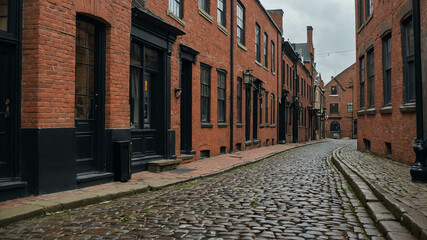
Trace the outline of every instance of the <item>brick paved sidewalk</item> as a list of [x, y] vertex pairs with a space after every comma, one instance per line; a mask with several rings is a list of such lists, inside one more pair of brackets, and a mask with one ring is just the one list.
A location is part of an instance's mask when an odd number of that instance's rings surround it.
[[0, 202], [0, 226], [5, 225], [21, 220], [41, 215], [46, 212], [51, 212], [79, 207], [147, 191], [152, 190], [158, 190], [171, 185], [210, 176], [228, 171], [241, 166], [259, 161], [266, 158], [297, 147], [323, 142], [328, 140], [321, 140], [319, 141], [313, 141], [305, 144], [300, 143], [281, 145], [276, 145], [228, 154], [217, 156], [180, 165], [177, 170], [159, 173], [141, 172], [133, 174], [131, 180], [125, 183], [115, 182], [85, 188], [50, 194], [35, 196], [31, 196], [23, 198]]
[[373, 155], [365, 152], [361, 152], [357, 150], [357, 141], [351, 140], [347, 146], [339, 150], [336, 154], [340, 161], [349, 167], [371, 187], [375, 194], [393, 213], [400, 222], [404, 225], [416, 236], [422, 236], [422, 239], [427, 239], [427, 184], [412, 183], [410, 173], [411, 166], [396, 162], [386, 158]]

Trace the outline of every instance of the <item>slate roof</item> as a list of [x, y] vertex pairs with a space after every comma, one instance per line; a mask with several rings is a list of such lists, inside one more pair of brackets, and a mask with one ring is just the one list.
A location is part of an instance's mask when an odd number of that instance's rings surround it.
[[308, 44], [306, 43], [295, 43], [294, 46], [295, 52], [299, 53], [303, 59], [304, 62], [310, 62], [310, 60], [308, 48]]

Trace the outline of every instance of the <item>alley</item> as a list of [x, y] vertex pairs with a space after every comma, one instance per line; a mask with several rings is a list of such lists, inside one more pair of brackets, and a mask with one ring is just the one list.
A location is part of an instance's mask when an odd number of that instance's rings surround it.
[[176, 238], [195, 239], [265, 239], [281, 238], [286, 239], [368, 239], [379, 234], [366, 212], [349, 188], [343, 177], [326, 158], [332, 150], [347, 145], [349, 141], [329, 141], [292, 150], [254, 165], [242, 168], [219, 176], [175, 186], [156, 192], [150, 192], [69, 211], [50, 213], [36, 219], [17, 223], [0, 230], [0, 239], [37, 239], [42, 238], [51, 239], [55, 238], [68, 239], [170, 239]]

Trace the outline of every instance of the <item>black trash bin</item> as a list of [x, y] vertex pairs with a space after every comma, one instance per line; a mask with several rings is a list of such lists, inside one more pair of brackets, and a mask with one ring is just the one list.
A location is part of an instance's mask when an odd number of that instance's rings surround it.
[[130, 141], [117, 141], [115, 142], [114, 143], [114, 159], [113, 157], [114, 164], [113, 162], [115, 180], [118, 181], [125, 182], [131, 179], [131, 160], [132, 146]]

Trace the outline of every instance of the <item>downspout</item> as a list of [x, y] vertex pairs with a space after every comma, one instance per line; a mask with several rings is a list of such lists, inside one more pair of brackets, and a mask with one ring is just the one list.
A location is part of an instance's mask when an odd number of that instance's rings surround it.
[[412, 178], [412, 182], [421, 183], [427, 183], [427, 142], [424, 138], [423, 113], [422, 79], [421, 64], [421, 55], [420, 12], [420, 0], [412, 0], [413, 14], [414, 40], [415, 62], [415, 75], [416, 97], [416, 119], [417, 135], [415, 141], [414, 139], [413, 147], [416, 154], [416, 158], [415, 162], [410, 171]]
[[[279, 39], [280, 34], [278, 32], [277, 34], [277, 38], [276, 42], [277, 48], [276, 58], [277, 60], [276, 68], [277, 74], [276, 72], [277, 80], [276, 99], [276, 108], [274, 109], [276, 112], [275, 120], [276, 130], [276, 137], [277, 141], [275, 142], [279, 143], [280, 136], [279, 127], [280, 124], [279, 119], [280, 119], [278, 114], [282, 112], [278, 109], [280, 108], [279, 101], [279, 97], [281, 96], [278, 91], [282, 92], [281, 89], [281, 82], [279, 86], [279, 82], [280, 80], [279, 76], [279, 72], [282, 73], [283, 73], [283, 71], [281, 61], [281, 49], [279, 52], [279, 46], [282, 47], [282, 46], [281, 42], [279, 45]], [[280, 72], [279, 70], [280, 68]], [[280, 85], [280, 89], [279, 87]]]
[[230, 26], [230, 36], [231, 34], [230, 41], [230, 144], [229, 153], [233, 152], [233, 147], [234, 141], [233, 143], [234, 136], [233, 138], [234, 122], [234, 0], [232, 0], [230, 6], [231, 21]]
[[294, 70], [293, 82], [294, 84], [294, 97], [293, 101], [294, 105], [293, 114], [293, 143], [297, 143], [298, 141], [298, 126], [299, 110], [298, 91], [299, 87], [299, 83], [297, 67], [297, 63], [298, 59], [297, 60], [293, 60]]

